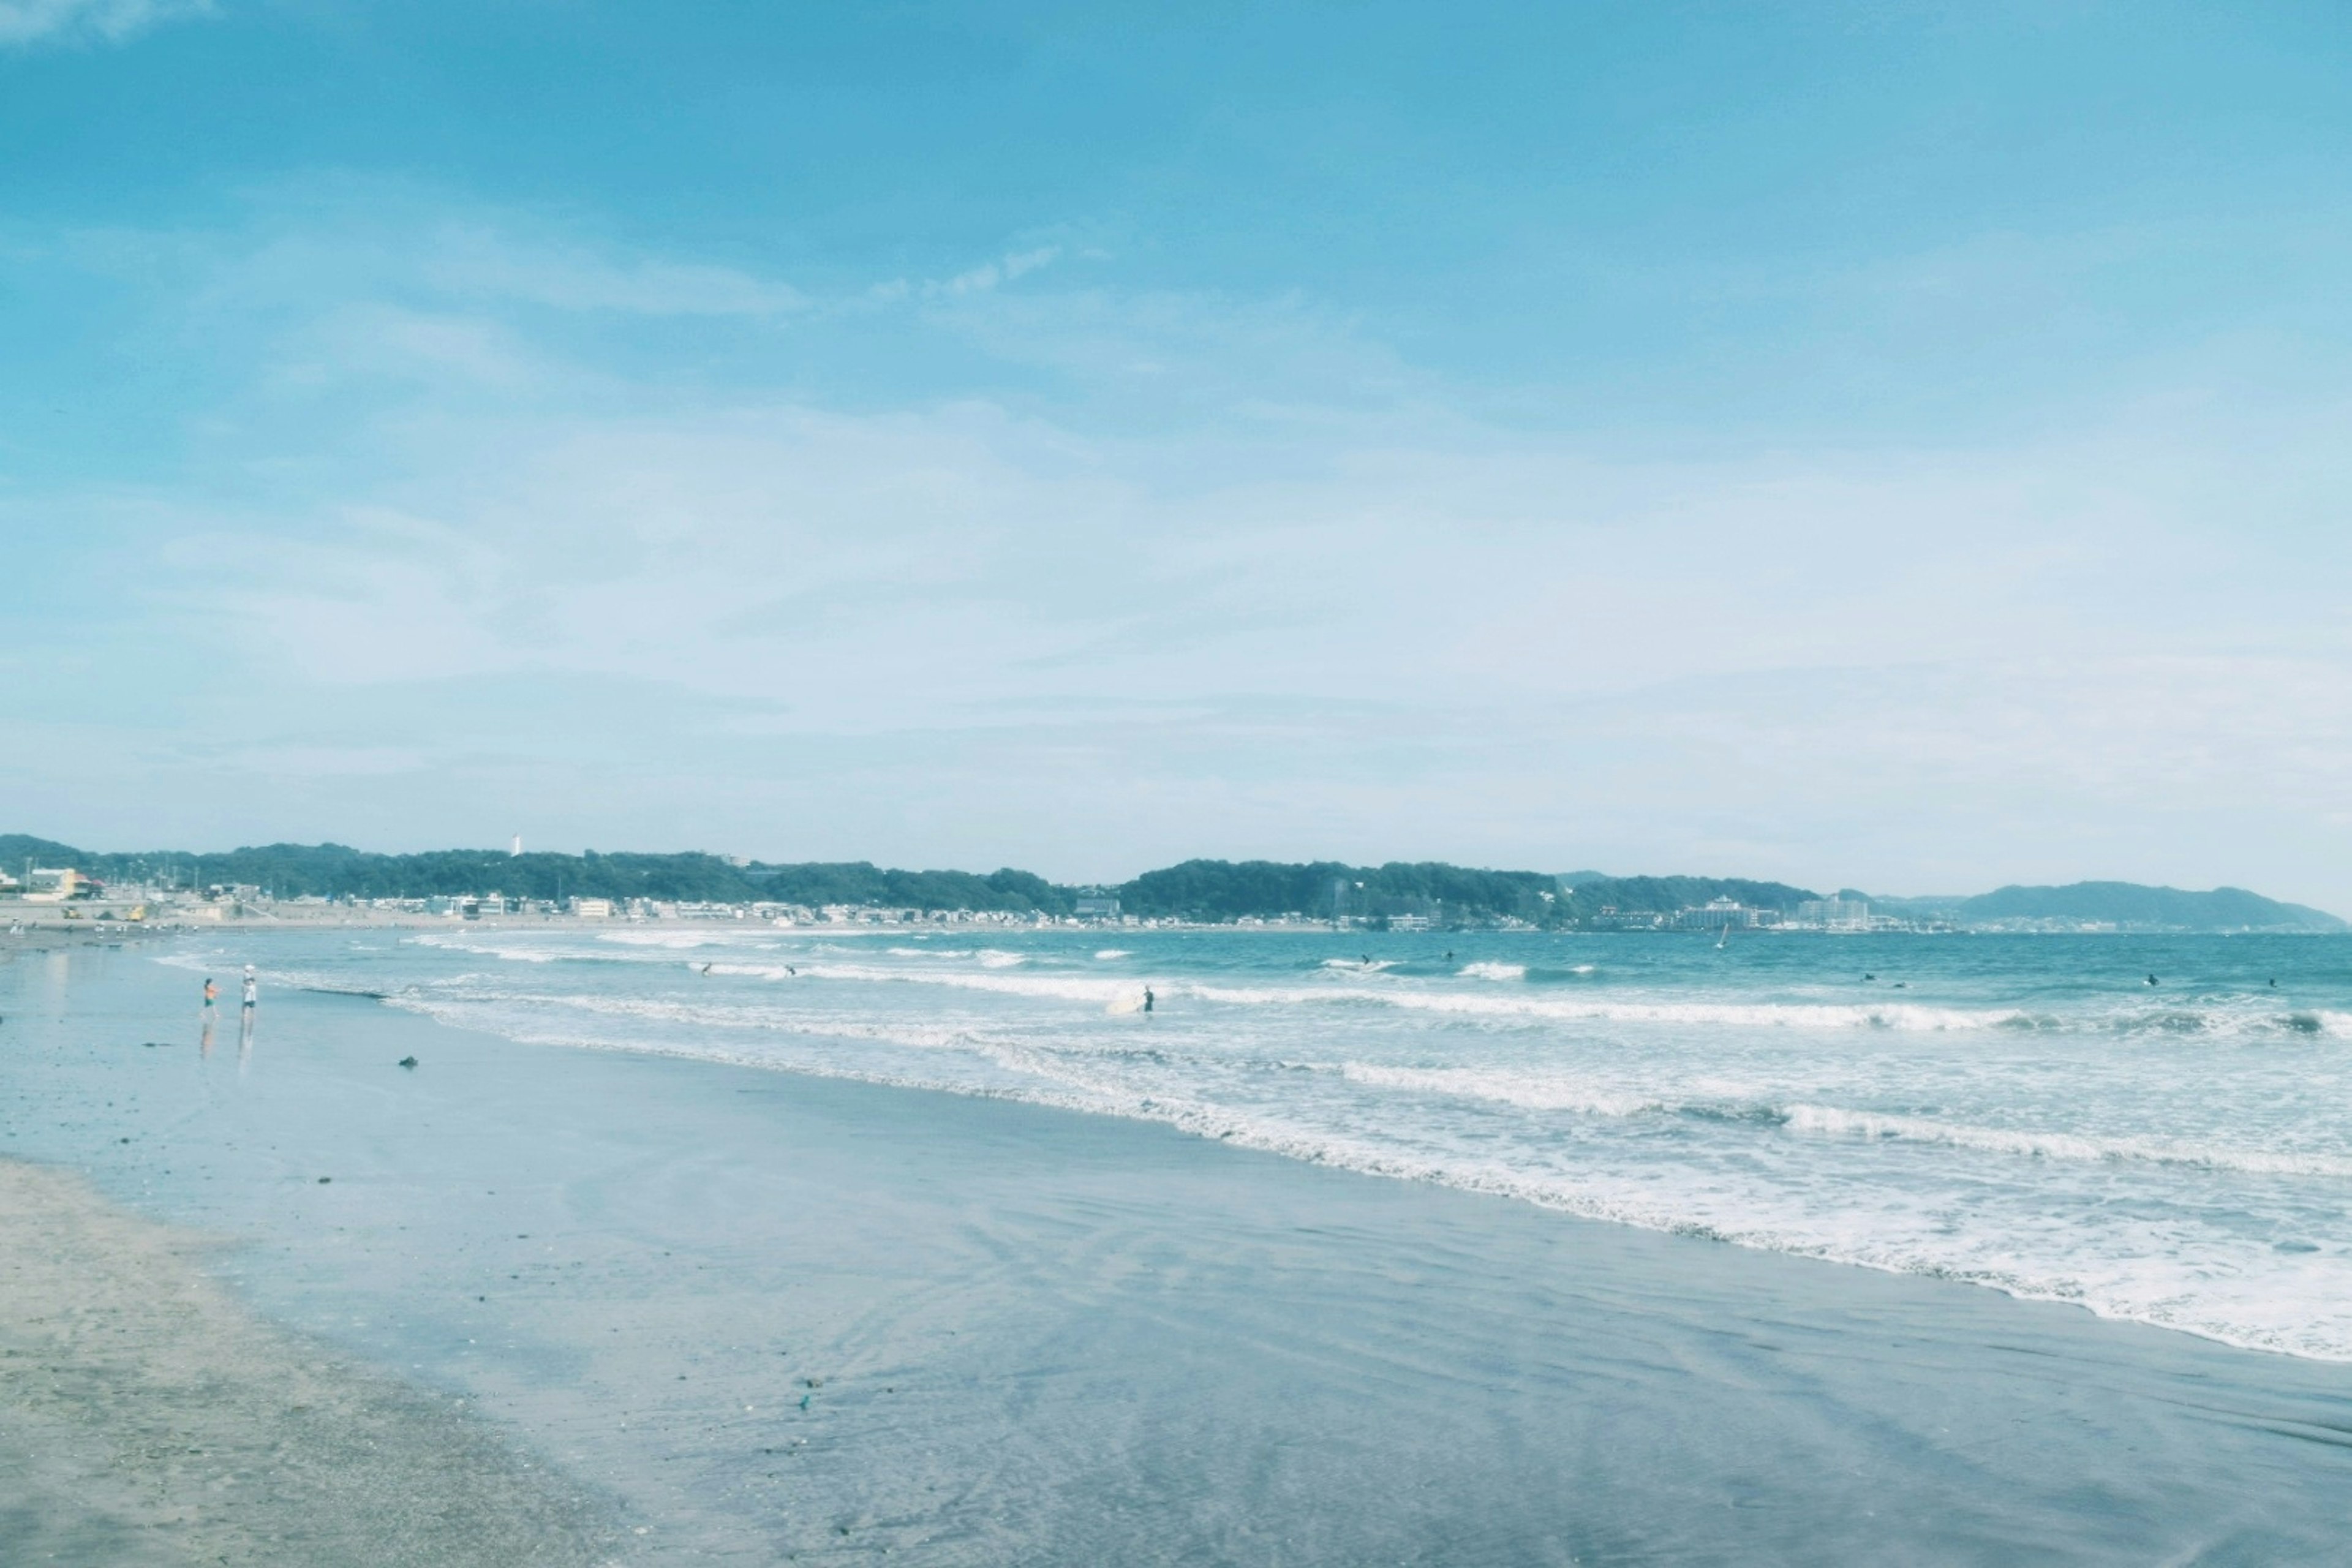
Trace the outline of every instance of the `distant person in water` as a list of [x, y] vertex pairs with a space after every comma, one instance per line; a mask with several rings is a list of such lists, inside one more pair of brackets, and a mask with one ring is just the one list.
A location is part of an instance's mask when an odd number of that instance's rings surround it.
[[2146, 978], [2145, 984], [2152, 987], [2159, 984], [2158, 977], [2153, 973], [2149, 973]]
[[211, 977], [207, 977], [204, 983], [202, 993], [203, 1007], [208, 1012], [215, 1006], [217, 993], [216, 985]]
[[254, 967], [248, 963], [245, 968], [243, 977], [243, 1008], [249, 1010], [256, 1007], [257, 1001], [257, 978]]
[[1153, 1012], [1156, 999], [1151, 989], [1147, 986], [1144, 991], [1143, 999], [1143, 1010], [1147, 1015]]

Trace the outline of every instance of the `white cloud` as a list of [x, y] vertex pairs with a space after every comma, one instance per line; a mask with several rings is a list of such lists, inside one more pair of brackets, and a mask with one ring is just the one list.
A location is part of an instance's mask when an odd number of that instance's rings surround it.
[[1003, 255], [947, 279], [924, 281], [919, 286], [901, 277], [869, 286], [863, 294], [865, 302], [887, 304], [905, 300], [919, 292], [925, 298], [939, 299], [986, 294], [1029, 273], [1049, 266], [1063, 255], [1060, 246], [1046, 246]]
[[492, 300], [508, 300], [568, 310], [609, 311], [655, 316], [778, 316], [803, 310], [808, 301], [793, 287], [727, 267], [651, 258], [615, 259], [583, 246], [525, 240], [493, 228], [471, 225], [447, 226], [432, 235], [422, 248], [418, 269], [430, 283], [453, 293]]
[[210, 14], [214, 8], [210, 0], [0, 0], [0, 46], [26, 44], [52, 37], [98, 39], [117, 43], [156, 24], [181, 17]]

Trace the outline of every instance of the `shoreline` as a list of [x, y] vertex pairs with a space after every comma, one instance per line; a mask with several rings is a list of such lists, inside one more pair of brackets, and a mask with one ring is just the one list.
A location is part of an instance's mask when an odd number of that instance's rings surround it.
[[417, 1388], [460, 1395], [652, 1528], [656, 1560], [759, 1562], [885, 1546], [943, 1563], [1255, 1561], [2140, 1563], [2194, 1550], [2248, 1562], [2331, 1563], [2352, 1461], [2352, 1373], [1943, 1280], [1843, 1268], [1541, 1211], [1508, 1199], [1365, 1176], [1081, 1111], [655, 1055], [517, 1044], [335, 994], [273, 994], [252, 1061], [132, 1045], [184, 1002], [180, 972], [103, 951], [62, 960], [64, 1019], [16, 1044], [32, 1103], [0, 1122], [145, 1211], [241, 1238], [214, 1269], [236, 1299]]
[[523, 1460], [464, 1407], [374, 1373], [262, 1320], [229, 1296], [205, 1265], [219, 1243], [145, 1219], [105, 1201], [72, 1173], [0, 1156], [0, 1255], [7, 1260], [7, 1286], [0, 1291], [0, 1558], [131, 1565], [226, 1562], [400, 1564], [593, 1564], [612, 1562], [611, 1529], [581, 1489]]

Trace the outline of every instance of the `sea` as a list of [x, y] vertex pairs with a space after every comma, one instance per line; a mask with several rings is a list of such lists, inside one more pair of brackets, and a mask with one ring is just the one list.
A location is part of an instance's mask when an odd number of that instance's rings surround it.
[[1690, 933], [1376, 932], [1353, 930], [776, 925], [747, 921], [227, 934], [191, 939], [164, 961], [207, 973], [255, 962], [265, 989], [341, 993], [530, 1046], [681, 1058], [1019, 1101], [1168, 1125], [1187, 1134], [1366, 1175], [1496, 1194], [1532, 1208], [1874, 1270], [1934, 1277], [2289, 1357], [2352, 1359], [2352, 937], [2271, 935]]

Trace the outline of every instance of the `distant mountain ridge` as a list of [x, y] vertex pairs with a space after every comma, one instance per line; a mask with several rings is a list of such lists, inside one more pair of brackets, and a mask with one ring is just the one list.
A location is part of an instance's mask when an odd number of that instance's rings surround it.
[[[1412, 917], [1439, 924], [1519, 922], [1554, 930], [1641, 923], [1722, 899], [1790, 916], [1822, 894], [1793, 885], [1734, 878], [1617, 876], [1472, 868], [1439, 862], [1347, 863], [1190, 860], [1109, 886], [1062, 885], [1010, 867], [992, 873], [881, 868], [866, 862], [761, 863], [699, 852], [582, 854], [457, 849], [387, 856], [338, 845], [270, 845], [218, 852], [95, 853], [26, 835], [0, 835], [0, 869], [20, 876], [28, 864], [73, 867], [109, 882], [155, 882], [176, 887], [256, 886], [281, 897], [412, 898], [496, 892], [536, 900], [577, 896], [721, 903], [768, 902], [1070, 915], [1083, 898], [1118, 898], [1124, 914], [1208, 921], [1341, 915], [1377, 921]], [[2084, 882], [2063, 887], [2007, 887], [1975, 897], [1890, 898], [1840, 891], [1885, 912], [1978, 925], [2014, 922], [2095, 923], [2158, 930], [2344, 931], [2352, 927], [2326, 912], [2229, 887], [2200, 892], [2119, 882]]]
[[2202, 892], [2115, 881], [2090, 881], [2060, 886], [2009, 886], [1958, 901], [1954, 912], [1961, 921], [1976, 924], [2012, 921], [2063, 921], [2100, 922], [2131, 927], [2207, 931], [2245, 930], [2335, 931], [2352, 930], [2344, 920], [2312, 908], [2272, 900], [2242, 889], [2223, 887]]

